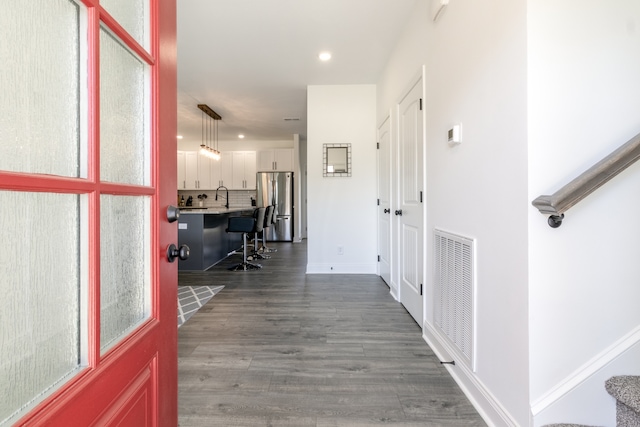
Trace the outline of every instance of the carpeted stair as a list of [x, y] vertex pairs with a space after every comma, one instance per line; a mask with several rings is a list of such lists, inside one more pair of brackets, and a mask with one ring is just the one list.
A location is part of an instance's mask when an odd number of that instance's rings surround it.
[[[605, 387], [608, 393], [616, 399], [616, 427], [640, 427], [640, 376], [615, 376], [605, 382]], [[591, 427], [585, 425], [577, 424], [549, 424], [542, 427]]]
[[636, 427], [640, 426], [640, 376], [615, 376], [606, 381], [605, 386], [607, 392], [617, 400], [616, 407], [616, 427]]

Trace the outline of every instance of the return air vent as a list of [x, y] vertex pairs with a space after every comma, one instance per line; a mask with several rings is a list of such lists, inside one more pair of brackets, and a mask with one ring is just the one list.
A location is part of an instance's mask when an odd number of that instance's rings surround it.
[[474, 240], [435, 229], [435, 324], [445, 339], [450, 343], [452, 348], [471, 370], [475, 371], [474, 352], [475, 333], [474, 308], [475, 282], [474, 264], [475, 266]]

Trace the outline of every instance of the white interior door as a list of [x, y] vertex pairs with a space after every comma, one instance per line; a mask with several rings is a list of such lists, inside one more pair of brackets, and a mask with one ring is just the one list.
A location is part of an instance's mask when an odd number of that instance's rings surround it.
[[378, 129], [378, 142], [377, 161], [378, 171], [377, 175], [378, 179], [378, 198], [379, 202], [378, 211], [378, 234], [379, 274], [382, 278], [390, 287], [392, 286], [391, 277], [391, 146], [390, 142], [391, 138], [391, 130], [390, 119], [389, 116]]
[[399, 277], [399, 294], [401, 302], [419, 325], [422, 325], [423, 311], [422, 281], [423, 275], [423, 237], [424, 233], [423, 216], [423, 153], [424, 147], [422, 99], [422, 79], [420, 79], [400, 102], [398, 106], [398, 132], [399, 166], [398, 176], [399, 194], [398, 208], [393, 211], [398, 223]]

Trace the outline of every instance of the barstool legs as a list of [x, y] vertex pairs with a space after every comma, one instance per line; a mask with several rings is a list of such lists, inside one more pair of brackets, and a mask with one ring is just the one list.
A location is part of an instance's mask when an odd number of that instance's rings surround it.
[[236, 265], [228, 268], [228, 270], [233, 271], [243, 271], [254, 270], [262, 268], [261, 264], [248, 263], [249, 258], [247, 256], [247, 233], [243, 233], [243, 262]]
[[277, 249], [267, 247], [266, 242], [266, 233], [267, 229], [266, 226], [263, 230], [262, 235], [262, 244], [258, 252], [262, 254], [269, 253], [277, 252]]
[[[270, 256], [265, 254], [260, 251], [261, 248], [258, 247], [259, 243], [258, 234], [257, 231], [254, 236], [253, 247], [252, 253], [250, 254], [248, 258], [249, 260], [260, 259], [269, 259], [272, 257]], [[264, 228], [262, 232], [264, 235]]]

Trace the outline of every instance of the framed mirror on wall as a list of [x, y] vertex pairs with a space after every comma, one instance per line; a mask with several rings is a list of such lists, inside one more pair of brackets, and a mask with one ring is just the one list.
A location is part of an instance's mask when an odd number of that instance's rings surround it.
[[344, 144], [337, 143], [333, 144], [323, 144], [323, 177], [350, 177], [352, 172], [351, 151], [351, 144]]

